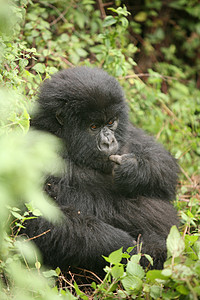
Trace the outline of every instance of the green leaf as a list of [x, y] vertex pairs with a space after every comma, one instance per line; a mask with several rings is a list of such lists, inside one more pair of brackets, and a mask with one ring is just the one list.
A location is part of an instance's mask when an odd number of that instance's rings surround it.
[[146, 275], [146, 278], [151, 281], [155, 281], [157, 279], [165, 280], [169, 277], [165, 276], [162, 272], [164, 271], [162, 270], [149, 270]]
[[199, 260], [200, 260], [200, 241], [196, 241], [193, 247], [195, 252], [196, 252], [197, 255]]
[[141, 258], [141, 254], [139, 253], [140, 254], [136, 254], [131, 257], [131, 261], [135, 263], [139, 263], [139, 262]]
[[74, 282], [74, 287], [76, 292], [79, 297], [80, 295], [80, 298], [84, 300], [88, 300], [88, 298], [79, 288], [76, 282]]
[[32, 69], [39, 73], [44, 73], [46, 68], [46, 66], [45, 65], [41, 63], [38, 63], [34, 65]]
[[23, 219], [23, 215], [22, 217], [19, 213], [12, 211], [11, 210], [11, 214], [16, 218], [20, 220], [21, 219]]
[[170, 277], [172, 275], [172, 271], [171, 268], [169, 269], [165, 269], [161, 270], [162, 275], [166, 277]]
[[122, 258], [122, 253], [123, 255], [122, 250], [124, 248], [121, 248], [113, 252], [108, 256], [110, 257], [105, 257], [103, 256], [106, 261], [112, 264], [117, 264], [121, 262]]
[[135, 247], [135, 246], [134, 247], [130, 247], [126, 250], [129, 254]]
[[110, 16], [108, 16], [104, 19], [103, 23], [103, 27], [107, 27], [112, 25], [116, 23], [117, 21], [114, 17]]
[[177, 257], [183, 252], [185, 248], [185, 244], [182, 237], [181, 236], [176, 226], [172, 226], [172, 227], [169, 234], [167, 238], [167, 249], [170, 256]]
[[119, 265], [112, 267], [111, 271], [111, 275], [116, 279], [117, 279], [123, 276], [124, 272], [124, 267], [122, 265], [118, 266]]
[[61, 272], [60, 268], [58, 267], [57, 266], [56, 270], [55, 270], [57, 275], [59, 276]]
[[30, 117], [26, 109], [24, 107], [24, 110], [21, 116], [20, 117], [20, 121], [19, 119], [18, 123], [24, 132], [28, 132], [30, 126], [29, 119], [30, 121]]
[[94, 281], [93, 283], [92, 281], [91, 286], [95, 291], [97, 287], [97, 285]]
[[121, 22], [123, 27], [126, 28], [127, 28], [129, 23], [127, 19], [124, 17], [123, 16], [120, 20], [120, 22]]
[[34, 216], [39, 217], [37, 216], [42, 216], [42, 214], [40, 210], [35, 208], [35, 210], [34, 208], [32, 212]]
[[150, 287], [150, 296], [154, 299], [158, 299], [160, 296], [161, 298], [162, 288], [159, 286], [154, 285]]
[[116, 299], [127, 299], [127, 295], [128, 296], [126, 292], [122, 290], [117, 290], [117, 294], [119, 298]]
[[176, 289], [180, 294], [187, 295], [189, 294], [189, 290], [183, 285], [178, 285], [176, 288]]
[[138, 22], [145, 22], [147, 18], [147, 13], [143, 11], [140, 12], [134, 16], [134, 20]]
[[29, 63], [28, 59], [22, 59], [19, 61], [19, 65], [21, 69], [25, 68], [28, 64]]
[[151, 256], [147, 254], [144, 254], [144, 255], [148, 261], [149, 261], [152, 266], [153, 266], [153, 260]]
[[117, 9], [112, 8], [108, 8], [108, 10], [110, 10], [114, 12], [120, 16], [120, 15], [127, 16], [131, 14], [128, 10], [127, 12], [127, 9], [125, 5], [124, 4], [122, 9], [122, 7], [118, 7]]
[[81, 48], [77, 48], [76, 51], [77, 54], [81, 57], [86, 57], [88, 54], [88, 52]]
[[193, 288], [194, 292], [197, 293], [198, 296], [200, 296], [200, 286], [197, 286]]
[[144, 277], [145, 273], [143, 269], [139, 264], [132, 261], [129, 261], [127, 265], [127, 266], [126, 270], [127, 274], [136, 276], [141, 279]]
[[141, 290], [142, 286], [142, 284], [143, 284], [141, 279], [136, 276], [133, 276], [129, 275], [127, 276], [121, 280], [124, 287], [126, 291], [130, 293], [130, 295], [133, 291], [137, 291]]
[[50, 270], [48, 271], [44, 271], [43, 273], [44, 277], [49, 278], [54, 277], [58, 277], [58, 275], [56, 271], [54, 270]]

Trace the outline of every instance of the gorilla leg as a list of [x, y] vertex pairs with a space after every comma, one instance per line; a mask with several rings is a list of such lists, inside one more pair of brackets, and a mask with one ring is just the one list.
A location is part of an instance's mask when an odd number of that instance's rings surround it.
[[35, 219], [28, 222], [26, 229], [26, 233], [31, 237], [39, 235], [48, 230], [50, 231], [34, 240], [34, 241], [43, 254], [44, 263], [56, 268], [58, 266], [64, 270], [66, 270], [70, 264], [72, 266], [77, 266], [99, 272], [102, 272], [103, 268], [107, 264], [103, 258], [102, 255], [108, 256], [111, 252], [120, 248], [121, 246], [125, 250], [129, 247], [136, 244], [133, 238], [129, 234], [122, 230], [105, 223], [92, 216], [82, 217], [69, 208], [62, 207], [63, 217], [61, 222], [57, 224], [53, 224], [42, 218]]

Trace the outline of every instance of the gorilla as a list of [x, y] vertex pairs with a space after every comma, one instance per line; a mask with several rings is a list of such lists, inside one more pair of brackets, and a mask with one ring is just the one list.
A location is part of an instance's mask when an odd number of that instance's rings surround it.
[[[142, 253], [150, 254], [154, 261], [153, 268], [161, 269], [166, 258], [166, 238], [172, 225], [178, 225], [177, 214], [171, 202], [175, 197], [177, 176], [179, 169], [175, 159], [158, 143], [153, 138], [131, 124], [128, 119], [128, 110], [124, 94], [117, 80], [101, 69], [85, 67], [75, 67], [58, 72], [42, 84], [38, 97], [38, 110], [33, 117], [32, 125], [35, 129], [50, 132], [63, 140], [64, 148], [62, 155], [66, 162], [66, 170], [61, 178], [50, 176], [45, 187], [47, 192], [55, 201], [63, 213], [62, 220], [58, 223], [54, 224], [41, 217], [28, 221], [26, 225], [26, 234], [30, 237], [38, 237], [33, 239], [43, 254], [44, 264], [54, 267], [58, 266], [65, 271], [69, 266], [87, 269], [98, 273], [102, 271], [106, 263], [102, 256], [107, 256], [113, 251], [123, 247], [124, 250], [139, 243], [142, 245]], [[149, 264], [143, 256], [140, 263], [145, 267]], [[135, 246], [131, 254], [136, 254], [139, 247]]]

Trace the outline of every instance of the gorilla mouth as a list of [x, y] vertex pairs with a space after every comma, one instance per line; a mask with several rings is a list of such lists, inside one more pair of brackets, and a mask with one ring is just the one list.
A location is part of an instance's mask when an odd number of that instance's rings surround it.
[[117, 143], [115, 143], [111, 144], [109, 147], [106, 145], [97, 145], [98, 150], [104, 155], [102, 156], [109, 158], [110, 155], [115, 155], [117, 153], [118, 149], [119, 148]]

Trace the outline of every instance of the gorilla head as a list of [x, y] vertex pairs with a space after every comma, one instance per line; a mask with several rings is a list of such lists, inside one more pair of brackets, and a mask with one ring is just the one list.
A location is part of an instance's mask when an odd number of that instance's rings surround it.
[[125, 103], [124, 94], [119, 84], [116, 79], [108, 75], [105, 71], [96, 68], [78, 67], [59, 72], [50, 79], [45, 81], [40, 91], [39, 98], [40, 109], [37, 115], [32, 122], [32, 125], [37, 128], [49, 131], [59, 137], [62, 137], [66, 145], [69, 156], [78, 164], [90, 165], [91, 161], [94, 168], [105, 170], [105, 162], [108, 169], [110, 165], [108, 158], [111, 155], [116, 154], [118, 149], [123, 146], [126, 135], [126, 130], [128, 121], [127, 114], [127, 108]]

